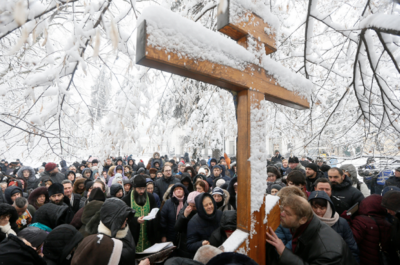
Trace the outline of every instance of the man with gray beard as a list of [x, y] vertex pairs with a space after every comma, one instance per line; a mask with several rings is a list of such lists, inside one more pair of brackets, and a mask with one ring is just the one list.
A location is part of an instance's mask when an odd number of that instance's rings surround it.
[[159, 241], [160, 238], [158, 238], [160, 233], [157, 233], [157, 230], [159, 222], [159, 216], [155, 219], [147, 221], [142, 219], [150, 213], [153, 208], [157, 208], [156, 201], [152, 194], [147, 193], [146, 182], [146, 178], [151, 178], [147, 175], [137, 175], [133, 181], [133, 188], [122, 200], [130, 207], [135, 210], [135, 216], [129, 221], [129, 225], [131, 232], [136, 244], [136, 252], [141, 252], [154, 244]]

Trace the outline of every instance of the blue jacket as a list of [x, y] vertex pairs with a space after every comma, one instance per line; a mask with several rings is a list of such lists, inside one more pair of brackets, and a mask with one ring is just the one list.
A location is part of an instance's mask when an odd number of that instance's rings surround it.
[[279, 239], [281, 239], [285, 246], [287, 248], [291, 250], [292, 250], [292, 235], [289, 228], [285, 228], [281, 226], [283, 225], [279, 225], [275, 232]]
[[[347, 244], [352, 253], [353, 256], [359, 264], [360, 261], [359, 258], [359, 250], [351, 229], [349, 225], [346, 220], [341, 217], [339, 217], [338, 221], [332, 226], [330, 227], [334, 230], [340, 235]], [[333, 203], [328, 195], [323, 191], [313, 191], [309, 196], [308, 200], [309, 202], [314, 199], [320, 198], [321, 199], [325, 199], [330, 205], [332, 209], [332, 218], [335, 213], [335, 208]]]
[[[222, 211], [217, 210], [217, 206], [213, 198], [210, 194], [206, 193], [202, 193], [195, 198], [195, 202], [197, 211], [197, 214], [189, 221], [187, 229], [187, 249], [190, 253], [194, 253], [201, 247], [204, 240], [208, 241], [211, 235], [219, 226], [222, 215]], [[208, 196], [212, 201], [214, 205], [214, 212], [210, 215], [207, 214], [203, 206], [203, 200]]]
[[175, 238], [176, 238], [177, 232], [174, 230], [175, 224], [177, 217], [177, 208], [179, 204], [179, 202], [174, 196], [173, 198], [173, 193], [176, 187], [180, 187], [183, 188], [184, 192], [184, 196], [183, 205], [186, 201], [189, 193], [185, 186], [181, 183], [177, 183], [171, 188], [170, 193], [170, 199], [167, 200], [162, 208], [161, 213], [160, 215], [161, 219], [160, 225], [162, 229], [160, 232], [162, 237], [167, 237], [167, 241], [174, 242]]

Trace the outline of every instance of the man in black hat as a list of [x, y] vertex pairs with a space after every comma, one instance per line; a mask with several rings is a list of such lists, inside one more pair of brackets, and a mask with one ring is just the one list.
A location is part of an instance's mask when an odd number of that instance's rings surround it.
[[75, 213], [74, 212], [71, 207], [70, 202], [68, 197], [64, 196], [64, 187], [62, 184], [58, 183], [54, 183], [48, 188], [49, 198], [49, 202], [60, 206], [66, 206], [69, 208], [67, 209], [66, 222], [64, 223], [69, 223], [72, 219]]
[[400, 188], [400, 167], [399, 167], [395, 169], [395, 171], [394, 175], [390, 177], [386, 180], [385, 185], [384, 187], [391, 186], [395, 186], [399, 188]]
[[288, 162], [289, 164], [289, 169], [286, 171], [287, 175], [293, 170], [299, 170], [306, 174], [305, 169], [300, 163], [298, 158], [294, 156], [292, 157], [290, 157]]
[[314, 185], [316, 180], [320, 178], [324, 178], [325, 176], [323, 172], [319, 170], [318, 164], [310, 163], [306, 166], [306, 190], [310, 192], [314, 191], [315, 185]]
[[146, 179], [150, 177], [147, 175], [138, 175], [134, 178], [133, 185], [134, 189], [131, 190], [123, 199], [124, 202], [135, 211], [135, 215], [129, 223], [130, 229], [136, 243], [136, 251], [141, 252], [149, 247], [155, 243], [157, 239], [156, 237], [157, 233], [157, 224], [159, 223], [158, 218], [151, 220], [145, 221], [147, 220], [142, 219], [149, 214], [153, 208], [157, 208], [156, 202], [154, 196], [148, 192], [147, 194]]

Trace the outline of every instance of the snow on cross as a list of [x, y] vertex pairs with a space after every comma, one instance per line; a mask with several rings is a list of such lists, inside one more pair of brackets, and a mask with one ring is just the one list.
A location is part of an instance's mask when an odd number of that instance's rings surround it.
[[[237, 224], [239, 236], [233, 235], [233, 238], [240, 238], [240, 242], [229, 244], [229, 250], [244, 252], [259, 264], [265, 264], [267, 259], [265, 248], [266, 224], [276, 229], [279, 224], [279, 212], [277, 200], [267, 200], [267, 207], [262, 207], [265, 202], [263, 184], [256, 187], [254, 179], [259, 183], [266, 182], [267, 175], [265, 171], [265, 150], [261, 148], [265, 129], [264, 123], [266, 115], [262, 115], [260, 106], [264, 99], [300, 110], [309, 108], [308, 100], [311, 93], [312, 83], [299, 74], [293, 73], [265, 55], [276, 51], [274, 35], [277, 21], [265, 10], [265, 6], [252, 4], [248, 1], [231, 0], [218, 16], [218, 30], [232, 38], [227, 38], [218, 32], [214, 32], [191, 20], [182, 17], [178, 14], [158, 6], [151, 6], [144, 10], [138, 21], [136, 59], [135, 63], [215, 85], [225, 89], [238, 92], [238, 132], [237, 157], [238, 173]], [[256, 15], [260, 9], [265, 16]], [[266, 213], [266, 209], [272, 210]]]

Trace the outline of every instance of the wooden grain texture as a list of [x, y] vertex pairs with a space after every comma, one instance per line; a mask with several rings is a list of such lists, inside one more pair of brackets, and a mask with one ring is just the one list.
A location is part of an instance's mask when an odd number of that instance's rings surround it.
[[201, 81], [215, 85], [229, 90], [240, 91], [249, 89], [256, 90], [264, 94], [266, 99], [273, 102], [297, 109], [308, 109], [309, 105], [308, 101], [297, 94], [286, 89], [280, 86], [274, 78], [269, 75], [264, 69], [252, 64], [242, 71], [234, 68], [218, 64], [208, 61], [202, 61], [189, 58], [181, 57], [174, 53], [165, 51], [165, 50], [146, 45], [147, 42], [141, 42], [140, 45], [145, 45], [145, 47], [137, 47], [138, 51], [142, 51], [137, 57], [137, 64], [149, 67]]
[[[232, 21], [230, 11], [231, 9], [228, 7], [226, 12], [219, 14], [217, 18], [217, 30], [222, 33], [228, 36], [237, 41], [245, 36], [251, 35], [257, 39], [265, 45], [265, 50], [266, 54], [270, 54], [276, 51], [276, 43], [275, 39], [276, 37], [274, 33], [268, 35], [265, 31], [265, 28], [272, 29], [262, 18], [255, 14], [248, 11], [245, 16], [247, 20], [238, 23]], [[228, 4], [230, 6], [230, 0]]]

